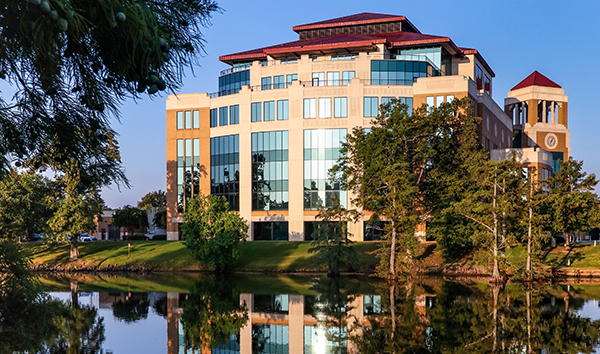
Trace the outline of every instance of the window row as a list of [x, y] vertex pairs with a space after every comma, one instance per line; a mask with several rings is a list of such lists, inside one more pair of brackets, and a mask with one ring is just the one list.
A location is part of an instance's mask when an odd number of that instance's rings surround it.
[[199, 110], [192, 111], [176, 111], [176, 118], [177, 130], [190, 129], [197, 129], [200, 127]]
[[325, 72], [312, 72], [312, 86], [334, 86], [347, 85], [355, 76], [355, 71], [345, 71], [341, 72], [341, 77], [339, 71], [335, 71], [333, 72], [327, 72], [327, 80], [325, 77]]
[[210, 110], [210, 127], [225, 126], [231, 124], [239, 124], [239, 105], [233, 105], [228, 107], [227, 106], [213, 109]]
[[281, 75], [270, 77], [261, 77], [261, 90], [281, 89], [289, 87], [292, 83], [294, 81], [298, 80], [298, 74], [289, 74], [287, 75]]
[[304, 99], [303, 117], [306, 119], [312, 119], [317, 118], [317, 99], [318, 101], [318, 118], [332, 118], [332, 110], [333, 112], [333, 117], [338, 118], [346, 118], [348, 115], [347, 109], [348, 103], [347, 97], [336, 97], [332, 100], [333, 99], [329, 97], [324, 98], [308, 98]]
[[445, 95], [447, 96], [441, 95], [437, 95], [439, 96], [427, 96], [426, 99], [427, 106], [430, 108], [433, 107], [438, 107], [443, 103], [448, 102], [446, 103], [450, 103], [455, 99], [455, 95]]
[[[377, 117], [379, 110], [379, 97], [363, 97], [363, 117]], [[413, 105], [413, 97], [399, 97], [397, 99], [399, 104], [404, 104], [408, 106], [407, 110], [409, 115], [412, 113]], [[393, 97], [381, 97], [381, 105], [386, 104], [391, 102], [397, 98]]]
[[289, 120], [289, 105], [288, 100], [277, 100], [277, 110], [275, 107], [275, 101], [255, 102], [251, 104], [251, 122], [270, 121], [274, 121], [276, 116], [278, 120]]

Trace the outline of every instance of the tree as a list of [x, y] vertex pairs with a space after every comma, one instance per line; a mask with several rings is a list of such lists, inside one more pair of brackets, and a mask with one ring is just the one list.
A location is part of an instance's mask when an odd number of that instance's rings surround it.
[[348, 227], [348, 222], [352, 222], [356, 216], [356, 211], [352, 210], [346, 210], [340, 205], [339, 198], [333, 198], [331, 207], [326, 209], [321, 206], [318, 214], [316, 218], [321, 221], [316, 222], [314, 230], [312, 234], [313, 241], [311, 243], [312, 247], [309, 249], [309, 253], [316, 253], [315, 257], [315, 261], [319, 266], [326, 265], [328, 268], [328, 275], [338, 276], [341, 269], [350, 265], [357, 263], [358, 259], [355, 249], [350, 246]]
[[468, 99], [454, 101], [450, 104], [444, 104], [439, 108], [428, 108], [424, 105], [410, 115], [406, 105], [400, 105], [397, 101], [380, 106], [380, 114], [372, 121], [373, 125], [368, 133], [361, 128], [356, 128], [347, 136], [347, 140], [340, 152], [342, 156], [336, 166], [332, 169], [332, 173], [342, 172], [340, 179], [350, 192], [356, 196], [352, 201], [357, 207], [373, 212], [371, 223], [375, 220], [382, 220], [387, 222], [379, 254], [381, 261], [378, 268], [379, 274], [392, 278], [396, 277], [399, 266], [396, 262], [397, 253], [404, 252], [406, 262], [410, 264], [417, 244], [415, 233], [416, 225], [428, 219], [437, 211], [436, 206], [447, 191], [442, 188], [449, 166], [454, 166], [457, 162], [447, 163], [465, 155], [460, 152], [476, 148], [474, 128], [474, 118], [470, 116], [470, 103]]
[[81, 161], [81, 183], [86, 183], [89, 179], [113, 182], [126, 181], [120, 163], [115, 135], [109, 124], [110, 117], [118, 117], [118, 105], [129, 97], [141, 97], [144, 92], [154, 96], [160, 89], [173, 92], [181, 86], [185, 69], [196, 64], [203, 48], [201, 28], [208, 25], [211, 14], [221, 10], [213, 0], [159, 0], [146, 2], [113, 0], [101, 1], [43, 0], [39, 1], [9, 0], [0, 9], [0, 33], [5, 40], [0, 43], [0, 76], [15, 88], [16, 93], [10, 103], [0, 97], [0, 168], [4, 168], [13, 161], [25, 161], [30, 168], [47, 167], [61, 171], [71, 161]]
[[588, 230], [592, 226], [592, 222], [597, 220], [598, 214], [598, 206], [597, 195], [594, 191], [594, 187], [598, 184], [595, 174], [586, 175], [588, 174], [582, 171], [583, 161], [576, 161], [571, 156], [568, 160], [560, 163], [560, 168], [548, 182], [550, 189], [550, 196], [552, 204], [552, 216], [553, 220], [552, 224], [554, 231], [566, 233], [566, 244], [569, 245], [571, 241], [571, 234], [575, 232]]
[[39, 175], [27, 172], [19, 173], [15, 170], [11, 170], [3, 179], [0, 179], [0, 238], [10, 240], [16, 239], [20, 241], [25, 239], [29, 239], [34, 233], [39, 233], [47, 228], [46, 222], [52, 215], [52, 207], [53, 189], [49, 181], [45, 178]]
[[462, 199], [454, 204], [455, 212], [463, 216], [475, 224], [477, 232], [473, 234], [474, 242], [485, 252], [491, 252], [492, 273], [491, 278], [492, 282], [499, 282], [503, 280], [499, 268], [499, 250], [505, 246], [506, 240], [502, 240], [503, 217], [511, 208], [515, 207], [513, 194], [522, 195], [521, 165], [513, 159], [498, 162], [473, 159], [467, 162], [471, 177], [473, 182], [465, 192]]
[[166, 209], [161, 209], [156, 212], [154, 217], [152, 221], [155, 226], [162, 229], [166, 229], [167, 227], [167, 213]]
[[150, 192], [143, 196], [141, 200], [137, 203], [137, 208], [142, 209], [149, 213], [154, 208], [158, 210], [166, 209], [166, 193], [161, 190], [157, 190], [159, 191]]
[[238, 213], [229, 211], [229, 205], [225, 197], [211, 195], [205, 196], [199, 195], [188, 201], [187, 210], [183, 215], [182, 231], [186, 246], [192, 253], [197, 260], [210, 264], [218, 272], [224, 272], [230, 270], [239, 256], [239, 243], [247, 238], [248, 224]]
[[129, 237], [132, 237], [136, 229], [140, 229], [149, 226], [148, 220], [148, 216], [145, 210], [136, 208], [128, 205], [121, 209], [116, 211], [113, 216], [113, 225], [118, 227], [122, 227], [126, 229]]
[[[72, 166], [68, 172], [60, 178], [58, 182], [61, 187], [59, 198], [55, 200], [56, 203], [55, 212], [48, 222], [49, 227], [53, 231], [55, 240], [61, 242], [70, 242], [70, 260], [73, 261], [79, 259], [79, 252], [77, 244], [77, 239], [80, 233], [88, 232], [95, 228], [94, 215], [100, 215], [104, 203], [100, 196], [100, 192], [98, 188], [90, 187], [81, 182], [80, 169], [76, 166]], [[73, 164], [78, 165], [75, 161]]]

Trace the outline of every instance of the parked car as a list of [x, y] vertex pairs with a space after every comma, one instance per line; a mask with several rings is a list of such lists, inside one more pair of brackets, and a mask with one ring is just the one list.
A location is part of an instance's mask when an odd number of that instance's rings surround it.
[[86, 242], [97, 241], [99, 240], [95, 237], [91, 235], [87, 234], [80, 234], [79, 240], [82, 242]]
[[155, 232], [154, 231], [150, 231], [144, 235], [146, 240], [152, 240], [154, 238], [155, 234]]

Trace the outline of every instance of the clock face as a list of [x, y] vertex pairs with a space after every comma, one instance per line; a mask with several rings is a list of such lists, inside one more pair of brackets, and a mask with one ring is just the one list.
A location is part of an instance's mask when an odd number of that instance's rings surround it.
[[557, 147], [558, 143], [558, 139], [556, 135], [552, 133], [550, 133], [546, 135], [545, 142], [548, 149], [554, 149]]

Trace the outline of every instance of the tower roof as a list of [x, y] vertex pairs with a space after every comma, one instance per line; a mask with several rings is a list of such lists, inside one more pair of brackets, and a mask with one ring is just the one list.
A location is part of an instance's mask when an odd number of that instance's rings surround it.
[[511, 91], [531, 86], [540, 86], [558, 88], [562, 88], [562, 87], [548, 78], [537, 71], [535, 71], [510, 90]]
[[373, 24], [378, 23], [401, 21], [407, 22], [415, 32], [420, 32], [408, 20], [405, 16], [382, 14], [365, 12], [357, 14], [321, 21], [302, 25], [294, 26], [293, 30], [297, 32], [304, 30], [328, 28], [353, 25]]

